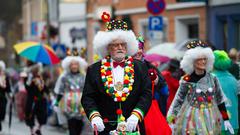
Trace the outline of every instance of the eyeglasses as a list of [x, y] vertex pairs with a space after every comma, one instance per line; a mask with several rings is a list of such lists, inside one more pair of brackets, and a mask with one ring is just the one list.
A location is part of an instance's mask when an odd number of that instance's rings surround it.
[[207, 61], [209, 59], [207, 58], [200, 58], [196, 59], [196, 61]]
[[127, 43], [125, 42], [121, 42], [123, 43], [110, 43], [109, 46], [116, 47], [121, 46], [122, 47], [126, 47]]

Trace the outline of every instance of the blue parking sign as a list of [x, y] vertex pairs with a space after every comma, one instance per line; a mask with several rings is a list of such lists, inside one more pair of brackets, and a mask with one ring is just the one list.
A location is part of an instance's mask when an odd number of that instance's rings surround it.
[[148, 24], [149, 26], [149, 30], [158, 31], [162, 31], [163, 27], [163, 17], [161, 16], [151, 16], [150, 15]]

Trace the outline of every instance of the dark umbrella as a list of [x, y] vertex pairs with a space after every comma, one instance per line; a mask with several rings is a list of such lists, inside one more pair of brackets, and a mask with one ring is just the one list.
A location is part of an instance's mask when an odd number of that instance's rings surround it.
[[12, 121], [12, 113], [13, 103], [13, 99], [14, 101], [13, 96], [10, 100], [9, 113], [9, 120], [8, 127], [9, 125], [9, 130], [10, 132]]

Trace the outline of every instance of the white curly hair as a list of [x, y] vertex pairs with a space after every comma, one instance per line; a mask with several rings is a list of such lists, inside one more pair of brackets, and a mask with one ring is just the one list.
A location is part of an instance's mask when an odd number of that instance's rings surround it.
[[203, 57], [203, 56], [207, 58], [206, 71], [206, 72], [210, 72], [213, 68], [214, 60], [214, 55], [212, 49], [208, 47], [207, 48], [199, 47], [195, 47], [195, 48], [187, 50], [184, 55], [183, 58], [180, 63], [180, 67], [182, 68], [185, 73], [189, 74], [189, 75], [193, 73], [194, 69], [194, 61], [199, 58]]
[[0, 60], [0, 72], [2, 70], [3, 72], [6, 68], [6, 66], [4, 62], [5, 61]]
[[127, 44], [127, 54], [130, 56], [134, 55], [138, 50], [138, 42], [134, 33], [130, 30], [126, 31], [122, 30], [115, 30], [111, 31], [99, 31], [95, 36], [93, 40], [93, 42], [94, 50], [98, 53], [103, 57], [105, 57], [107, 54], [108, 56], [107, 47], [112, 41], [116, 39], [120, 39], [126, 42]]
[[63, 59], [61, 64], [62, 68], [66, 71], [69, 71], [69, 65], [70, 65], [72, 61], [77, 61], [79, 64], [81, 70], [85, 70], [87, 68], [88, 64], [85, 60], [86, 59], [84, 59], [79, 56], [67, 56], [67, 57]]

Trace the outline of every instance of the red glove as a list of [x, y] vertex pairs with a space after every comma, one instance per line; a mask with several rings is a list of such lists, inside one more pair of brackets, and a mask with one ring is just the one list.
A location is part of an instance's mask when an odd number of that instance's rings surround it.
[[148, 72], [149, 78], [150, 76], [151, 81], [154, 81], [157, 77], [157, 73], [155, 69], [149, 69]]

